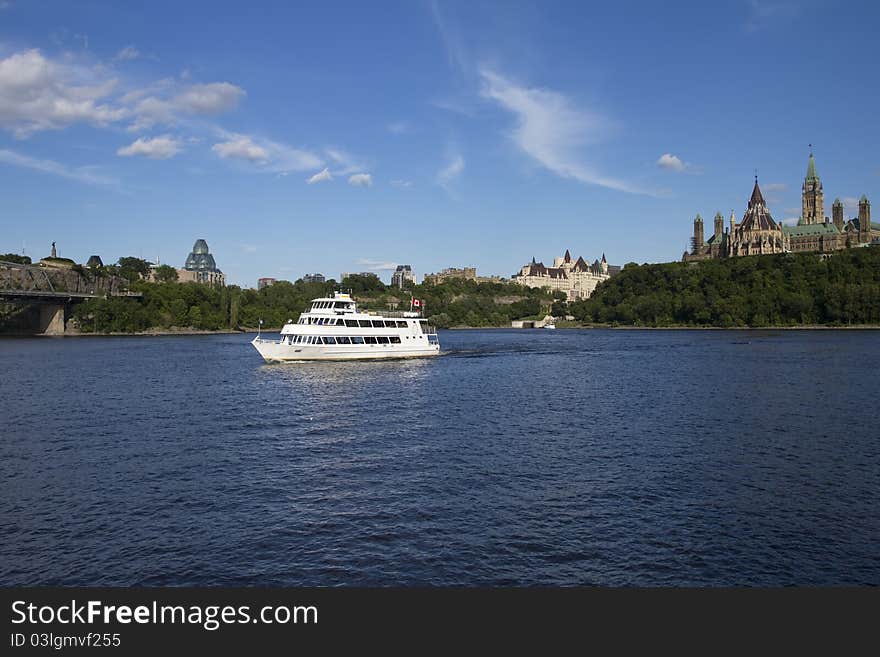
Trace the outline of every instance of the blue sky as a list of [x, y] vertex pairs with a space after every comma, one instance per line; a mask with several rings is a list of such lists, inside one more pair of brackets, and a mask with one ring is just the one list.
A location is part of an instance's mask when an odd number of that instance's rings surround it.
[[0, 0], [0, 249], [44, 257], [54, 239], [61, 255], [82, 261], [95, 252], [108, 261], [130, 254], [181, 266], [195, 238], [205, 238], [231, 283], [253, 286], [260, 275], [294, 279], [308, 272], [375, 271], [387, 281], [394, 263], [411, 263], [419, 275], [450, 266], [477, 266], [479, 273], [509, 275], [534, 256], [546, 262], [567, 249], [592, 261], [604, 252], [612, 263], [669, 261], [681, 258], [695, 214], [743, 214], [756, 168], [774, 218], [794, 220], [800, 212], [800, 188], [812, 142], [829, 212], [832, 199], [843, 198], [852, 217], [857, 197], [880, 198], [877, 3], [754, 0], [666, 3], [505, 2], [247, 3], [152, 2], [142, 8], [131, 2]]

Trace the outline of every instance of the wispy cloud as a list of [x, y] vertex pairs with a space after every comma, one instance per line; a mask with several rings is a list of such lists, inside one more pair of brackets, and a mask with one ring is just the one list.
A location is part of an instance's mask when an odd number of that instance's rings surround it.
[[162, 136], [149, 139], [142, 137], [138, 139], [130, 145], [117, 150], [117, 154], [121, 156], [142, 156], [153, 159], [168, 159], [175, 156], [182, 150], [180, 140], [168, 135], [162, 135]]
[[372, 186], [373, 182], [371, 174], [367, 173], [358, 173], [349, 177], [348, 182], [351, 186], [368, 187]]
[[407, 188], [412, 187], [413, 183], [411, 181], [400, 179], [393, 179], [389, 182], [393, 187], [402, 188]]
[[747, 32], [756, 32], [764, 29], [778, 21], [790, 20], [798, 14], [800, 6], [792, 0], [748, 0], [748, 14], [746, 19], [745, 28]]
[[282, 174], [293, 171], [303, 171], [314, 170], [324, 165], [324, 161], [313, 152], [292, 147], [285, 144], [261, 137], [229, 132], [215, 128], [215, 132], [224, 140], [213, 145], [212, 149], [220, 158], [245, 162], [254, 166], [256, 170], [271, 173]]
[[378, 260], [366, 258], [362, 258], [357, 260], [355, 264], [365, 267], [367, 271], [380, 271], [395, 270], [399, 263], [394, 262]]
[[459, 178], [465, 167], [465, 159], [459, 154], [455, 154], [450, 156], [448, 164], [439, 171], [437, 175], [437, 183], [448, 191], [451, 184]]
[[19, 167], [34, 170], [87, 184], [102, 186], [118, 186], [118, 180], [98, 173], [91, 167], [69, 167], [52, 160], [38, 159], [6, 149], [0, 149], [0, 162]]
[[437, 0], [431, 0], [430, 6], [432, 17], [446, 52], [449, 65], [461, 72], [468, 72], [470, 67], [470, 58], [459, 32], [452, 22], [446, 20], [441, 10]]
[[141, 54], [139, 50], [133, 45], [128, 45], [120, 50], [114, 57], [114, 60], [121, 61], [125, 61], [137, 59]]
[[854, 196], [846, 196], [841, 199], [846, 213], [851, 216], [857, 215], [858, 211], [859, 198]]
[[317, 183], [325, 181], [329, 181], [333, 179], [333, 177], [328, 168], [325, 167], [323, 170], [317, 173], [312, 176], [307, 180], [307, 184], [311, 185]]
[[411, 124], [407, 121], [398, 121], [390, 123], [387, 127], [389, 133], [396, 135], [401, 135], [410, 133], [413, 129]]
[[516, 117], [516, 126], [510, 135], [514, 143], [524, 152], [546, 168], [559, 176], [628, 193], [652, 194], [632, 183], [602, 174], [595, 166], [586, 161], [583, 151], [584, 147], [597, 142], [610, 131], [613, 123], [598, 114], [576, 107], [568, 97], [555, 91], [518, 85], [490, 70], [483, 69], [481, 73], [483, 80], [482, 96], [494, 101]]
[[782, 192], [786, 191], [787, 187], [786, 183], [768, 183], [766, 184], [761, 184], [761, 189], [768, 203], [773, 204], [782, 202]]
[[[138, 98], [130, 110], [135, 119], [128, 129], [134, 131], [146, 129], [158, 124], [165, 125], [174, 125], [184, 116], [215, 116], [234, 109], [245, 95], [245, 90], [228, 82], [218, 82], [203, 84], [189, 84], [181, 86], [177, 81], [166, 80], [157, 87], [164, 87], [165, 94], [153, 94]], [[129, 93], [125, 99], [134, 99], [135, 94]]]
[[353, 155], [341, 149], [335, 148], [327, 148], [323, 150], [325, 155], [334, 165], [333, 175], [344, 176], [366, 169], [366, 165]]

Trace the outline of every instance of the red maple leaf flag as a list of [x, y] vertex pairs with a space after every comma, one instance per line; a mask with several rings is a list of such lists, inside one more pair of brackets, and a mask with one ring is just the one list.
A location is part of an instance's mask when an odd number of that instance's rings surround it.
[[423, 304], [421, 300], [417, 299], [412, 299], [412, 304], [414, 308], [422, 308]]

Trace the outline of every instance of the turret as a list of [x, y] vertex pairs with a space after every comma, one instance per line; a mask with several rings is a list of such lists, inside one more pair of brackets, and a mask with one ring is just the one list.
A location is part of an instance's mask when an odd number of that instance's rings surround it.
[[602, 259], [600, 265], [601, 272], [604, 276], [608, 274], [608, 264], [604, 252], [602, 255]]
[[722, 214], [719, 212], [717, 212], [714, 218], [714, 241], [716, 244], [720, 242], [723, 232], [723, 226], [724, 222]]
[[694, 220], [692, 251], [695, 253], [704, 246], [704, 236], [703, 221], [701, 215], [697, 214]]
[[833, 203], [832, 208], [832, 214], [833, 222], [838, 231], [843, 232], [844, 230], [844, 210], [843, 205], [839, 198], [836, 198]]
[[870, 203], [865, 195], [863, 194], [859, 201], [859, 243], [871, 242], [871, 228]]
[[732, 237], [736, 228], [736, 218], [735, 213], [732, 209], [729, 219], [730, 227], [731, 238]]

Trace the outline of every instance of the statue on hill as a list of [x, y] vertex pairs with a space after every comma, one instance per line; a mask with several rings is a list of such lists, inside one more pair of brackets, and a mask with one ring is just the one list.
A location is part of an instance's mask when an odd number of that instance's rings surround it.
[[52, 259], [57, 257], [56, 248], [56, 243], [54, 240], [51, 245], [51, 255]]

